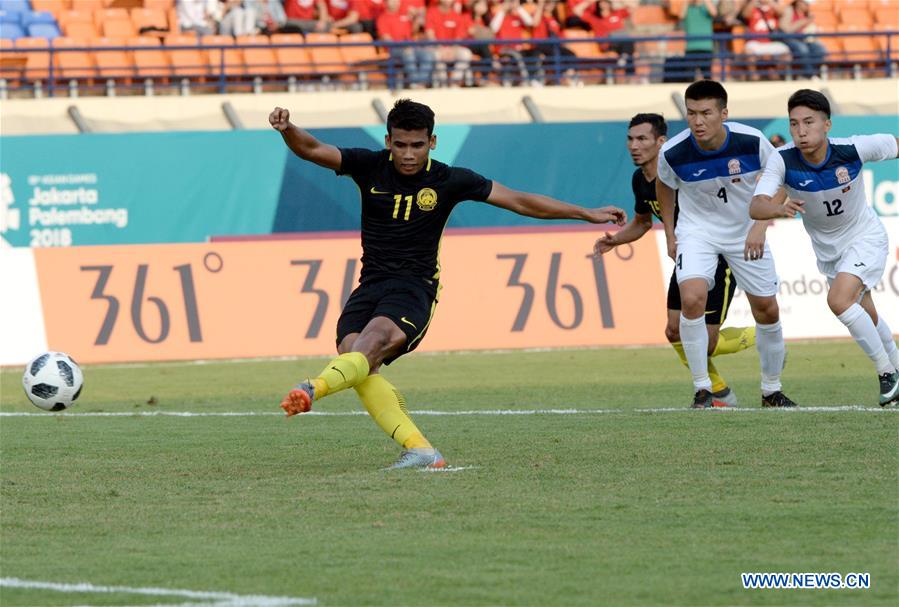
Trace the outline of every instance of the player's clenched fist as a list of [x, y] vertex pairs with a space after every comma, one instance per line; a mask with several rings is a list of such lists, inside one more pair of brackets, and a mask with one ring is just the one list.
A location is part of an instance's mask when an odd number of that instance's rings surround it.
[[275, 106], [269, 117], [270, 124], [275, 129], [279, 131], [283, 131], [287, 129], [289, 124], [289, 110]]

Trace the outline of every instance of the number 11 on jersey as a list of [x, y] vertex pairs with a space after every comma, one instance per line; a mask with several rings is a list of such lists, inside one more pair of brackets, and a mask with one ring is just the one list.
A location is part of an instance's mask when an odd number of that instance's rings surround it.
[[413, 199], [413, 195], [408, 195], [404, 197], [399, 194], [394, 196], [395, 201], [395, 205], [392, 217], [395, 219], [398, 219], [400, 207], [403, 200], [405, 198], [406, 207], [403, 219], [404, 221], [408, 221], [411, 213], [411, 208]]

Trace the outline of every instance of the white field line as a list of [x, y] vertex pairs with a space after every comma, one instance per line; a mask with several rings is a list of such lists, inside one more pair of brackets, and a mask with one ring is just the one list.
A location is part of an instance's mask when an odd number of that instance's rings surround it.
[[[685, 407], [613, 409], [554, 409], [474, 410], [452, 411], [424, 410], [411, 411], [410, 415], [423, 416], [475, 416], [563, 415], [626, 414], [630, 413], [647, 414], [674, 413], [702, 413]], [[239, 417], [272, 416], [284, 417], [283, 413], [271, 411], [246, 411], [238, 412], [218, 411], [202, 412], [178, 411], [91, 412], [82, 412], [68, 411], [54, 414], [38, 412], [0, 412], [0, 417], [49, 417], [53, 416], [78, 417]], [[765, 413], [780, 414], [854, 412], [899, 412], [897, 408], [866, 407], [857, 405], [845, 405], [841, 406], [812, 406], [787, 409], [768, 409], [745, 407], [716, 408], [705, 410], [713, 414], [740, 413]], [[302, 414], [304, 416], [340, 417], [349, 416], [367, 416], [367, 412], [359, 411], [325, 412], [314, 411]]]
[[206, 601], [201, 603], [188, 603], [192, 605], [201, 605], [209, 607], [284, 607], [317, 604], [317, 600], [312, 598], [254, 595], [240, 595], [228, 592], [200, 591], [151, 587], [101, 586], [86, 583], [78, 583], [74, 584], [27, 580], [16, 578], [0, 578], [0, 587], [54, 591], [65, 593], [107, 593], [178, 597]]

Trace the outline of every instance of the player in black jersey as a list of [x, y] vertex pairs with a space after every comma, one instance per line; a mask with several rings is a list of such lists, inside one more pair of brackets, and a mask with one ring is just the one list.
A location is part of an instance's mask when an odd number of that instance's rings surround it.
[[[660, 114], [644, 113], [635, 115], [630, 121], [627, 138], [629, 152], [635, 165], [639, 167], [632, 175], [632, 188], [635, 198], [635, 214], [628, 224], [617, 232], [607, 232], [595, 242], [594, 254], [601, 255], [622, 244], [636, 241], [652, 228], [653, 215], [661, 220], [660, 209], [656, 194], [657, 159], [660, 150], [667, 138], [667, 124]], [[736, 286], [726, 261], [719, 256], [714, 288], [708, 294], [705, 319], [709, 335], [709, 375], [713, 382], [713, 402], [720, 406], [736, 406], [736, 396], [710, 360], [712, 356], [737, 352], [755, 343], [755, 327], [719, 328], [725, 320]], [[681, 305], [679, 289], [673, 271], [667, 293], [668, 316], [665, 331], [666, 337], [678, 354], [683, 364], [687, 367], [687, 360], [679, 336], [679, 322]]]
[[275, 108], [269, 118], [272, 127], [280, 132], [287, 146], [301, 158], [351, 177], [360, 188], [362, 208], [362, 267], [360, 283], [347, 302], [337, 324], [337, 349], [340, 355], [329, 363], [318, 377], [304, 381], [289, 392], [281, 404], [288, 416], [309, 411], [313, 401], [352, 386], [377, 424], [404, 449], [393, 468], [444, 468], [445, 460], [409, 418], [402, 395], [378, 373], [379, 367], [416, 348], [426, 333], [438, 299], [440, 271], [438, 252], [440, 239], [453, 207], [464, 200], [482, 201], [527, 216], [545, 219], [574, 219], [597, 223], [613, 222], [623, 226], [627, 214], [616, 207], [588, 209], [540, 195], [511, 190], [468, 169], [451, 167], [430, 158], [428, 153], [436, 147], [433, 112], [426, 106], [406, 99], [397, 101], [387, 118], [386, 150], [341, 149], [318, 141], [306, 131], [290, 123], [287, 109]]

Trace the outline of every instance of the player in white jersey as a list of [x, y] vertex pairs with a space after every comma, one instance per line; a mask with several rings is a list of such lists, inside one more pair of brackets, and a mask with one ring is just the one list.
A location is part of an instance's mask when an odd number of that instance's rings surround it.
[[[804, 226], [811, 239], [819, 270], [827, 277], [830, 287], [827, 297], [829, 307], [875, 364], [880, 382], [880, 402], [882, 406], [899, 401], [899, 354], [891, 330], [877, 312], [870, 292], [882, 278], [888, 254], [888, 240], [885, 227], [866, 200], [862, 171], [863, 162], [895, 159], [899, 154], [899, 140], [893, 135], [855, 136], [843, 139], [827, 137], [831, 126], [829, 101], [819, 92], [803, 88], [793, 94], [788, 101], [790, 127], [793, 143], [780, 147], [769, 158], [750, 207], [752, 217], [758, 219], [795, 216], [797, 212], [802, 214]], [[791, 199], [782, 204], [772, 201], [771, 195], [784, 186]]]
[[[688, 129], [671, 138], [662, 148], [658, 162], [657, 196], [661, 206], [669, 254], [673, 258], [681, 297], [680, 336], [693, 378], [695, 392], [692, 408], [706, 408], [713, 405], [707, 362], [708, 337], [704, 320], [707, 292], [712, 288], [719, 254], [727, 261], [739, 286], [745, 291], [756, 323], [756, 343], [761, 365], [762, 407], [792, 407], [796, 404], [783, 393], [780, 378], [784, 363], [785, 351], [777, 301], [778, 280], [772, 256], [765, 240], [767, 222], [752, 222], [748, 209], [758, 175], [774, 148], [759, 130], [734, 122], [727, 122], [727, 94], [721, 83], [703, 80], [690, 84], [685, 93]], [[676, 228], [674, 224], [674, 190], [678, 192], [679, 213]]]

